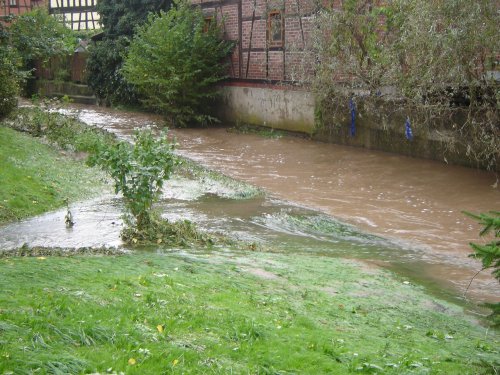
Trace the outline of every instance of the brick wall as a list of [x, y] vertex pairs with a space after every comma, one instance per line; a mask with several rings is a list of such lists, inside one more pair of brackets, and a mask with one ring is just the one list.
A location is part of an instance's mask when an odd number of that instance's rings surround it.
[[[307, 55], [303, 53], [303, 47], [309, 43], [312, 27], [312, 16], [317, 8], [313, 0], [223, 0], [219, 1], [209, 0], [192, 0], [192, 4], [199, 4], [202, 8], [205, 16], [215, 18], [218, 22], [222, 22], [225, 38], [235, 42], [235, 47], [231, 56], [231, 61], [228, 74], [232, 78], [260, 81], [265, 80], [274, 81], [303, 80], [304, 73], [313, 74], [313, 65]], [[271, 12], [280, 12], [281, 23], [284, 28], [282, 42], [275, 40], [271, 46], [269, 34], [269, 21], [268, 17]]]
[[15, 4], [11, 4], [11, 0], [0, 0], [0, 18], [11, 15], [19, 15], [29, 11], [36, 6], [47, 6], [46, 1], [40, 0], [16, 0]]

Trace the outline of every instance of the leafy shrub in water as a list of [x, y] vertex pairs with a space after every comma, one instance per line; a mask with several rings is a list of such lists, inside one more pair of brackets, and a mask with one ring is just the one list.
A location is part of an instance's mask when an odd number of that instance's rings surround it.
[[134, 146], [124, 141], [111, 145], [103, 145], [94, 156], [90, 157], [90, 164], [100, 166], [110, 174], [114, 181], [116, 193], [122, 192], [129, 217], [129, 221], [139, 230], [143, 230], [153, 223], [152, 209], [153, 203], [158, 199], [165, 180], [169, 179], [175, 164], [175, 158], [172, 152], [174, 147], [168, 140], [166, 134], [156, 137], [149, 128], [148, 130], [138, 131], [134, 134]]
[[126, 243], [139, 245], [150, 244], [164, 244], [172, 246], [188, 246], [193, 244], [210, 245], [215, 242], [213, 237], [198, 231], [195, 225], [187, 219], [172, 223], [162, 219], [158, 213], [154, 211], [153, 206], [160, 196], [164, 181], [170, 178], [173, 169], [177, 162], [173, 152], [174, 145], [170, 143], [165, 133], [156, 138], [150, 128], [146, 130], [138, 131], [134, 134], [133, 146], [127, 142], [104, 145], [89, 159], [90, 165], [99, 165], [110, 174], [114, 181], [116, 194], [121, 192], [124, 198], [127, 212], [125, 219], [126, 226], [121, 233], [122, 238]]
[[161, 12], [160, 15], [150, 15], [146, 24], [138, 28], [124, 63], [123, 73], [126, 79], [137, 87], [144, 99], [144, 105], [164, 115], [177, 125], [186, 125], [192, 122], [203, 124], [217, 120], [210, 113], [211, 103], [218, 93], [213, 85], [223, 79], [226, 73], [227, 66], [223, 62], [230, 52], [233, 44], [222, 40], [221, 28], [213, 21], [210, 25], [206, 24], [201, 10], [193, 7], [185, 1], [180, 1], [167, 13]]

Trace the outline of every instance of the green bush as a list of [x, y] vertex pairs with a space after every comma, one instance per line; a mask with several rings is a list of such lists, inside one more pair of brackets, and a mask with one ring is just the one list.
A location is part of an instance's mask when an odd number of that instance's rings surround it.
[[0, 118], [1, 118], [9, 114], [17, 105], [17, 96], [19, 93], [19, 87], [20, 77], [17, 68], [19, 64], [19, 60], [13, 49], [7, 46], [0, 45]]
[[149, 12], [157, 13], [161, 10], [168, 10], [172, 3], [168, 0], [142, 0], [138, 1], [106, 0], [99, 0], [97, 7], [102, 25], [103, 40], [91, 45], [89, 49], [89, 58], [87, 62], [88, 84], [94, 91], [99, 100], [108, 105], [115, 105], [119, 104], [132, 105], [138, 104], [137, 93], [134, 87], [125, 80], [121, 72], [123, 57], [127, 50], [134, 32], [134, 28], [146, 22]]
[[129, 44], [129, 39], [124, 37], [116, 39], [108, 39], [97, 43], [89, 48], [90, 53], [87, 62], [87, 82], [101, 102], [107, 105], [113, 105], [120, 104], [133, 105], [138, 103], [137, 93], [134, 87], [126, 81], [121, 72], [123, 61], [122, 55], [126, 52]]
[[39, 7], [16, 18], [8, 30], [11, 45], [17, 50], [22, 58], [25, 65], [35, 59], [39, 59], [46, 60], [53, 56], [71, 53], [76, 43], [76, 35], [55, 17], [48, 14], [47, 10]]
[[210, 110], [211, 105], [217, 94], [214, 84], [222, 80], [227, 72], [227, 65], [223, 62], [231, 51], [232, 43], [222, 40], [221, 28], [213, 22], [207, 26], [200, 8], [195, 8], [185, 1], [180, 1], [167, 13], [161, 12], [160, 15], [150, 15], [146, 24], [138, 28], [125, 60], [123, 74], [128, 81], [135, 85], [144, 97], [143, 101], [146, 106], [164, 115], [171, 120], [174, 125], [186, 125], [193, 122], [204, 124], [216, 120]]

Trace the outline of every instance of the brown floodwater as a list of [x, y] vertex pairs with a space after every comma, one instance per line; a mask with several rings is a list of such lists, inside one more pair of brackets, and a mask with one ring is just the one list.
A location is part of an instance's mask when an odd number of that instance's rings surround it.
[[[316, 142], [293, 136], [271, 139], [260, 136], [231, 132], [224, 128], [204, 129], [176, 129], [171, 131], [178, 143], [177, 152], [205, 166], [264, 189], [273, 196], [334, 216], [363, 230], [401, 243], [403, 247], [419, 248], [423, 252], [421, 272], [446, 284], [452, 284], [464, 289], [473, 275], [480, 269], [480, 263], [468, 257], [470, 251], [469, 242], [483, 242], [477, 237], [480, 227], [461, 211], [482, 212], [500, 209], [500, 192], [497, 186], [497, 176], [492, 173], [430, 161], [363, 149]], [[133, 128], [161, 122], [157, 116], [124, 112], [97, 107], [83, 107], [74, 105], [70, 110], [78, 112], [81, 119], [90, 124], [108, 129], [124, 137], [128, 136]], [[484, 270], [471, 285], [470, 294], [500, 301], [498, 283]], [[426, 253], [432, 259], [440, 259], [426, 263]]]

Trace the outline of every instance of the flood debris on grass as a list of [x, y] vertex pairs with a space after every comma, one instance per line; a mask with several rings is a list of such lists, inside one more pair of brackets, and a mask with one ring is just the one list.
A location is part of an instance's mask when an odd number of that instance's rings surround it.
[[130, 253], [130, 251], [119, 247], [108, 247], [104, 246], [98, 247], [77, 247], [73, 248], [69, 247], [55, 247], [31, 246], [26, 244], [19, 248], [4, 250], [6, 249], [0, 249], [0, 258], [27, 257], [43, 257], [54, 256], [61, 257], [101, 255], [112, 256], [122, 255]]

